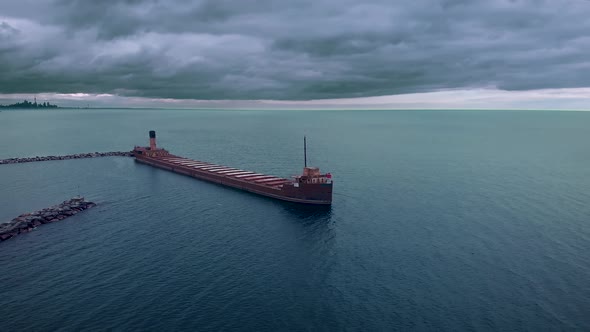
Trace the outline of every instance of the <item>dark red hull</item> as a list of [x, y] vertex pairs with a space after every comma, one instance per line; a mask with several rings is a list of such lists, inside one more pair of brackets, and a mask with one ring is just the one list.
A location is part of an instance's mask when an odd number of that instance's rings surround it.
[[142, 163], [200, 179], [243, 190], [265, 196], [286, 201], [308, 204], [325, 205], [330, 205], [332, 201], [332, 193], [333, 183], [331, 178], [323, 178], [313, 179], [313, 184], [310, 178], [306, 182], [288, 179], [241, 170], [229, 167], [183, 158], [169, 154], [159, 155], [151, 154], [143, 148], [135, 148], [134, 155], [136, 161]]

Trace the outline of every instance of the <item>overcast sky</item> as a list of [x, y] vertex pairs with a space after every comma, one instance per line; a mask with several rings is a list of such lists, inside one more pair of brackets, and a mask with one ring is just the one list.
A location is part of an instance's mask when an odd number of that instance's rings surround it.
[[128, 0], [124, 1], [66, 0], [1, 0], [0, 5], [0, 102], [34, 96], [73, 105], [87, 101], [96, 106], [260, 107], [427, 108], [590, 108], [590, 0], [418, 0], [406, 1], [384, 0], [291, 0], [287, 1], [253, 0]]

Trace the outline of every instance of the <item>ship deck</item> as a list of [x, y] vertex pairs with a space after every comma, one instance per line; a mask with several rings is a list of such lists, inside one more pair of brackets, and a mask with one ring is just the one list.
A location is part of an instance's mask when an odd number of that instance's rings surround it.
[[278, 189], [287, 183], [292, 182], [292, 180], [271, 175], [267, 175], [250, 171], [247, 171], [231, 167], [204, 162], [176, 156], [171, 156], [167, 157], [161, 157], [156, 159], [178, 166], [201, 172], [247, 182], [261, 186]]

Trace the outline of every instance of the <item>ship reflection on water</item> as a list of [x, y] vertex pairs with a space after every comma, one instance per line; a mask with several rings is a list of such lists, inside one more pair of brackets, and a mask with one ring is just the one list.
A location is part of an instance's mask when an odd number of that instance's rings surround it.
[[302, 224], [307, 225], [318, 223], [328, 224], [332, 222], [332, 209], [331, 205], [303, 205], [294, 203], [286, 202], [278, 202], [289, 217], [297, 221]]

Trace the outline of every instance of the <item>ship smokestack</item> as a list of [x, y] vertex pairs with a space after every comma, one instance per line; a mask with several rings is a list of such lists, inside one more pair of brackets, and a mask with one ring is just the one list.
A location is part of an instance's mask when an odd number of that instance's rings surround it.
[[149, 130], [150, 146], [150, 150], [156, 150], [156, 132], [152, 130], [150, 132]]

